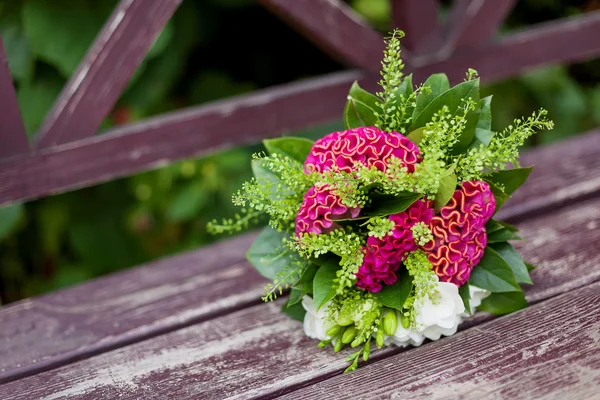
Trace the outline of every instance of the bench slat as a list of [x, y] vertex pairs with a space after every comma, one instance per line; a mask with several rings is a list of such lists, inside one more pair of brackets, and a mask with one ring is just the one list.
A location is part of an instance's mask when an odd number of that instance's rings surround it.
[[[138, 343], [69, 365], [0, 386], [0, 398], [6, 399], [79, 397], [93, 399], [128, 398], [222, 398], [230, 396], [236, 398], [251, 398], [255, 396], [275, 396], [340, 373], [346, 366], [342, 355], [316, 348], [316, 342], [305, 337], [300, 324], [287, 318], [279, 309], [280, 303], [266, 305], [261, 304]], [[522, 249], [525, 259], [540, 261], [539, 266], [531, 275], [536, 284], [527, 290], [527, 298], [540, 302], [548, 297], [600, 280], [600, 255], [596, 249], [600, 238], [600, 198], [576, 205], [577, 209], [563, 209], [555, 213], [535, 218], [521, 227], [530, 244]], [[387, 348], [374, 354], [374, 360], [399, 353], [401, 349]], [[561, 252], [557, 245], [558, 241], [567, 248]]]
[[401, 398], [421, 399], [444, 398], [476, 399], [489, 398], [548, 398], [589, 399], [597, 397], [600, 372], [600, 282], [541, 303], [523, 311], [460, 333], [449, 339], [391, 357], [358, 370], [350, 376], [339, 376], [297, 391], [280, 398], [289, 400], [315, 398], [348, 399], [348, 387], [352, 388], [353, 397], [362, 399]]
[[162, 260], [121, 273], [112, 275], [52, 294], [19, 302], [0, 309], [0, 382], [46, 369], [146, 338], [253, 304], [259, 303], [265, 280], [245, 262], [245, 253], [254, 238], [252, 233], [216, 245]]
[[[77, 287], [38, 298], [30, 299], [0, 309], [0, 383], [57, 366], [193, 323], [227, 311], [258, 302], [265, 281], [242, 259], [254, 236], [244, 236], [193, 252], [93, 281]], [[523, 165], [535, 164], [536, 168], [526, 185], [518, 191], [500, 214], [518, 220], [535, 214], [530, 204], [539, 204], [539, 198], [555, 200], [558, 188], [567, 194], [557, 200], [572, 199], [580, 189], [600, 187], [600, 159], [594, 155], [600, 153], [600, 130], [565, 142], [542, 147], [523, 155]], [[217, 270], [230, 277], [215, 285], [202, 284], [202, 279]], [[183, 284], [182, 293], [176, 288]], [[201, 290], [194, 290], [196, 283]]]

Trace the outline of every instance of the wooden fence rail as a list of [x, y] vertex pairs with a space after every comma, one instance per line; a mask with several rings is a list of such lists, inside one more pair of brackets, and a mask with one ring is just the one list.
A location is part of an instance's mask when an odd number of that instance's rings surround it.
[[[370, 89], [374, 89], [383, 46], [382, 37], [341, 0], [257, 0], [264, 6], [285, 20], [333, 57], [356, 69], [279, 86], [207, 105], [185, 109], [114, 129], [101, 135], [96, 135], [101, 122], [109, 113], [158, 34], [175, 11], [181, 0], [121, 0], [46, 118], [30, 152], [0, 41], [0, 205], [37, 198], [95, 184], [160, 166], [180, 159], [198, 156], [223, 147], [249, 143], [262, 138], [340, 118], [347, 90], [355, 79]], [[406, 31], [404, 57], [407, 71], [414, 73], [417, 82], [434, 72], [446, 72], [453, 82], [461, 81], [468, 67], [477, 69], [486, 82], [514, 76], [529, 68], [550, 63], [561, 63], [585, 60], [600, 54], [600, 11], [551, 22], [496, 38], [494, 34], [516, 1], [457, 0], [445, 27], [440, 21], [437, 0], [391, 0], [394, 24]]]

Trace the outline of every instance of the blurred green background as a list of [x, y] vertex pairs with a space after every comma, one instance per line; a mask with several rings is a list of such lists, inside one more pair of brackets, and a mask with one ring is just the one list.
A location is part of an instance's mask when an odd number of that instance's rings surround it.
[[[170, 254], [197, 247], [218, 239], [206, 234], [206, 221], [230, 215], [236, 210], [230, 205], [231, 194], [250, 176], [249, 163], [251, 154], [262, 147], [256, 145], [230, 150], [199, 159], [189, 160], [120, 180], [27, 203], [0, 208], [0, 302], [5, 303], [53, 290]], [[103, 129], [190, 105], [195, 105], [273, 85], [344, 69], [252, 0], [185, 0], [155, 43], [111, 114], [104, 122]], [[115, 5], [115, 0], [0, 0], [0, 28], [28, 134], [36, 131], [67, 79], [71, 75]], [[518, 78], [483, 87], [484, 94], [494, 93], [493, 111], [494, 127], [500, 128], [542, 106], [549, 110], [557, 128], [534, 138], [529, 147], [555, 141], [600, 126], [600, 60], [570, 66], [551, 66], [531, 71]], [[516, 29], [535, 23], [600, 9], [600, 1], [520, 0], [502, 30]], [[388, 0], [350, 0], [349, 4], [383, 32], [391, 30]], [[314, 138], [341, 127], [341, 121], [313, 129], [294, 133]]]

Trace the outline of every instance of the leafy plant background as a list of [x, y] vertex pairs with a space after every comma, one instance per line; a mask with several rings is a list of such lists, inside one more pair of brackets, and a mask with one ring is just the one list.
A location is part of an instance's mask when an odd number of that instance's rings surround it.
[[[231, 195], [250, 175], [250, 155], [263, 148], [256, 145], [222, 152], [203, 158], [183, 161], [152, 171], [100, 185], [27, 203], [0, 208], [0, 302], [6, 303], [60, 288], [170, 254], [204, 245], [218, 239], [206, 234], [206, 221], [231, 215], [235, 210], [230, 204]], [[190, 105], [195, 105], [281, 83], [343, 69], [283, 23], [250, 0], [185, 0], [159, 37], [109, 117], [104, 122], [103, 129]], [[67, 79], [71, 75], [115, 5], [116, 0], [0, 0], [0, 28], [28, 135], [36, 131]], [[556, 141], [600, 126], [600, 59], [571, 66], [552, 66], [533, 70], [518, 78], [483, 87], [482, 96], [493, 93], [493, 121], [495, 129], [506, 126], [517, 116], [526, 115], [543, 105], [557, 125], [554, 130], [535, 137], [530, 146]], [[503, 28], [507, 30], [600, 8], [599, 0], [520, 0]], [[388, 0], [350, 0], [349, 4], [383, 32], [391, 30]], [[315, 138], [342, 127], [339, 121], [295, 134]]]

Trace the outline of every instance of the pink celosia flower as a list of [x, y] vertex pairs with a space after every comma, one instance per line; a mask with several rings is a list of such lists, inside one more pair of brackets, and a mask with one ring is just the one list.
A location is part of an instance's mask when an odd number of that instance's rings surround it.
[[390, 215], [389, 219], [396, 223], [390, 234], [381, 238], [371, 237], [367, 238], [367, 245], [364, 249], [365, 254], [363, 262], [356, 275], [357, 281], [356, 286], [374, 293], [382, 290], [382, 283], [387, 285], [392, 284], [397, 280], [396, 272], [409, 252], [417, 251], [418, 247], [414, 240], [411, 229], [416, 223], [421, 222], [428, 224], [432, 218], [433, 212], [430, 202], [418, 200], [405, 211], [397, 214]]
[[332, 133], [316, 141], [313, 146], [305, 162], [305, 169], [307, 173], [315, 171], [324, 172], [336, 166], [342, 171], [351, 172], [355, 163], [359, 162], [369, 167], [373, 166], [382, 171], [386, 171], [388, 159], [393, 156], [401, 160], [403, 165], [407, 167], [409, 172], [414, 172], [414, 165], [421, 160], [420, 153], [416, 145], [400, 133], [393, 132], [387, 133], [374, 127], [360, 127], [353, 129]]
[[469, 181], [463, 183], [460, 188], [456, 190], [451, 200], [429, 223], [434, 239], [422, 247], [428, 254], [428, 258], [440, 280], [444, 282], [450, 282], [460, 286], [466, 283], [474, 266], [478, 264], [483, 255], [487, 240], [485, 224], [494, 213], [496, 201], [487, 183], [480, 181]]
[[330, 232], [338, 227], [334, 220], [350, 218], [356, 218], [360, 211], [360, 207], [351, 208], [344, 205], [339, 197], [330, 191], [326, 185], [314, 186], [305, 194], [304, 199], [296, 218], [296, 233], [298, 237], [303, 233], [313, 233], [318, 234]]

